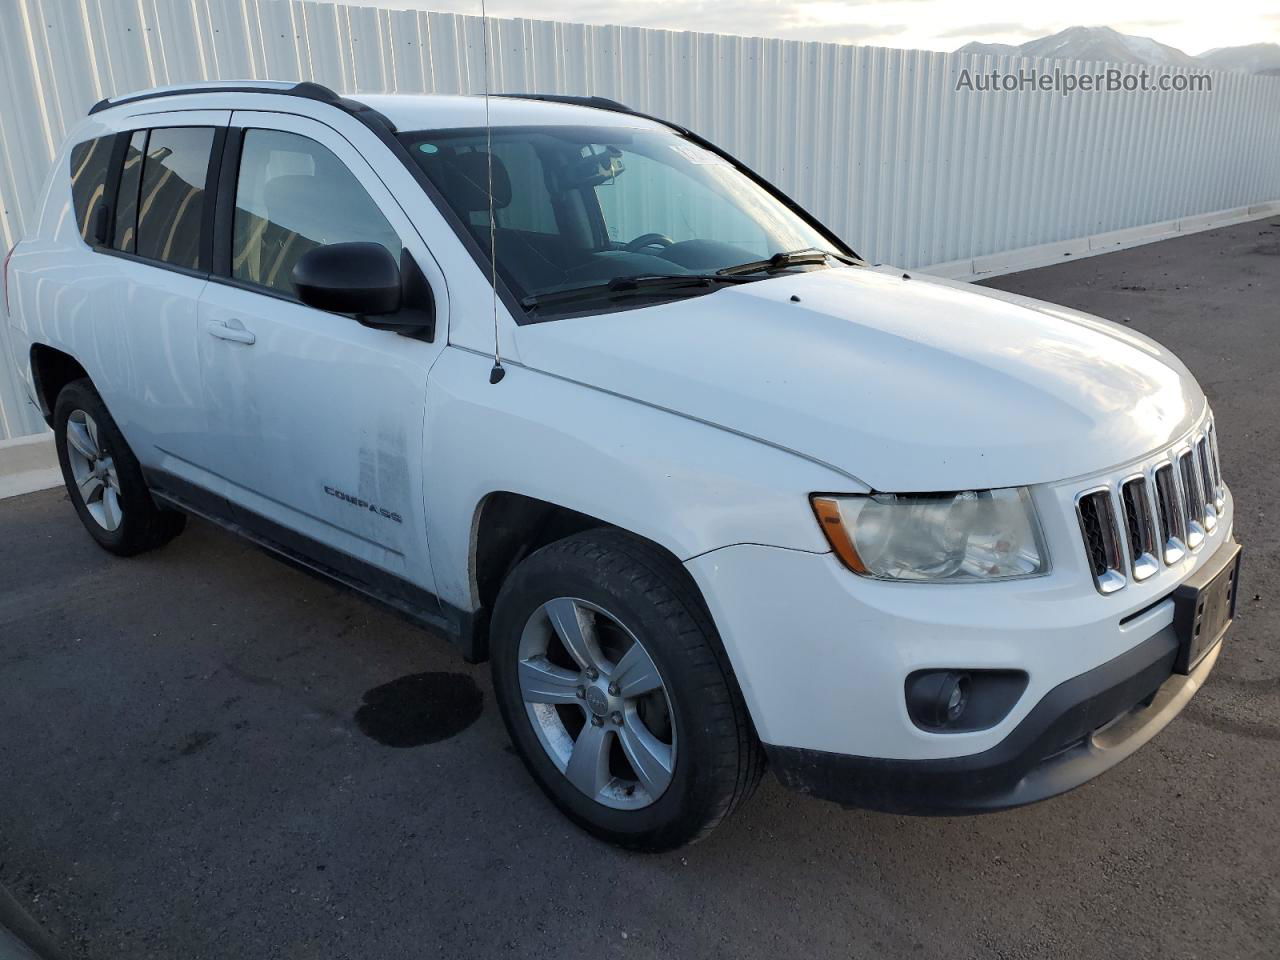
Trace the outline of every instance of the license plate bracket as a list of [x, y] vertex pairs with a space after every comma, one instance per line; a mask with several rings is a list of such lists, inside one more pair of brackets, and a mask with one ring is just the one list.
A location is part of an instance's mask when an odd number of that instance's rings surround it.
[[1200, 571], [1190, 580], [1182, 584], [1174, 593], [1175, 606], [1174, 625], [1179, 644], [1173, 671], [1188, 674], [1222, 638], [1234, 619], [1241, 555], [1241, 548], [1236, 542], [1219, 549], [1224, 555], [1221, 563], [1215, 562]]

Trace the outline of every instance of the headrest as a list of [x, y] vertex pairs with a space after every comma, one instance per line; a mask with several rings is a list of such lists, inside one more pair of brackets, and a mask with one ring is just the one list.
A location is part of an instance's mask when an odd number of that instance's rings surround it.
[[[385, 221], [380, 217], [370, 218], [371, 204], [367, 197], [351, 190], [332, 189], [333, 185], [344, 180], [322, 179], [313, 175], [289, 174], [271, 178], [264, 186], [263, 200], [268, 218], [276, 225], [318, 243], [331, 242], [335, 227], [340, 227], [344, 240], [372, 239], [381, 241], [385, 233]], [[377, 236], [363, 236], [370, 232]]]
[[267, 209], [268, 215], [273, 217], [285, 212], [288, 206], [296, 204], [300, 200], [304, 201], [303, 206], [309, 207], [328, 197], [317, 196], [317, 178], [308, 174], [288, 174], [274, 177], [266, 181], [263, 188], [263, 201]]
[[[488, 210], [489, 153], [484, 150], [451, 155], [441, 155], [431, 158], [433, 180], [452, 206], [465, 212]], [[497, 156], [492, 156], [492, 178], [494, 205], [496, 209], [506, 208], [511, 202], [511, 182], [504, 164]]]

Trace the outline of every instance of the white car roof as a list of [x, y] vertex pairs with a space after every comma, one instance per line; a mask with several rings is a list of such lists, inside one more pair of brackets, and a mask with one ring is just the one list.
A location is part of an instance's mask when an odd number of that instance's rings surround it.
[[[485, 121], [485, 100], [484, 96], [379, 94], [358, 96], [353, 98], [386, 116], [401, 131], [484, 127]], [[657, 122], [631, 114], [588, 106], [499, 96], [489, 97], [490, 122], [495, 126], [583, 125], [659, 129], [668, 129]]]
[[[475, 128], [485, 126], [486, 98], [479, 95], [399, 94], [362, 94], [346, 98], [317, 84], [277, 81], [232, 80], [170, 85], [120, 95], [100, 102], [90, 113], [134, 105], [133, 110], [153, 111], [170, 99], [176, 106], [239, 110], [254, 109], [256, 97], [280, 93], [296, 101], [299, 113], [310, 114], [327, 106], [348, 110], [354, 105], [363, 105], [383, 115], [400, 131]], [[618, 109], [610, 109], [588, 103], [565, 103], [509, 95], [488, 97], [488, 116], [493, 126], [593, 125], [661, 130], [667, 128], [661, 123]]]

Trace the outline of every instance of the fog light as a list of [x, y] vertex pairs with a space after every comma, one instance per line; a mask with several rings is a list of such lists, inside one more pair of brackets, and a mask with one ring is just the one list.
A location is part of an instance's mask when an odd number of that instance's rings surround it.
[[968, 673], [954, 671], [926, 671], [914, 675], [907, 688], [907, 705], [913, 719], [921, 726], [936, 728], [951, 726], [959, 721], [968, 705], [970, 680]]
[[950, 682], [950, 692], [947, 699], [945, 723], [952, 723], [958, 719], [967, 705], [969, 681], [967, 675], [960, 675]]
[[1028, 676], [1024, 671], [977, 669], [929, 669], [912, 672], [906, 679], [904, 691], [909, 715], [916, 726], [932, 733], [960, 733], [988, 729], [1004, 719], [1027, 687]]

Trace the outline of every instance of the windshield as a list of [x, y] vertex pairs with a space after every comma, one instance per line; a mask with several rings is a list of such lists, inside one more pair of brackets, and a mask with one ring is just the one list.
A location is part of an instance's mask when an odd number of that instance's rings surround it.
[[[545, 306], [551, 295], [573, 290], [575, 310], [596, 290], [602, 298], [671, 297], [696, 295], [717, 287], [717, 283], [627, 284], [633, 278], [699, 276], [714, 279], [719, 271], [797, 251], [826, 251], [847, 262], [848, 258], [834, 243], [726, 159], [672, 132], [606, 127], [499, 127], [492, 130], [494, 229], [498, 273], [526, 310]], [[486, 133], [483, 129], [401, 133], [405, 146], [488, 257], [490, 246]], [[759, 279], [774, 269], [822, 269], [827, 261], [819, 255], [787, 261], [783, 257], [736, 280]]]

